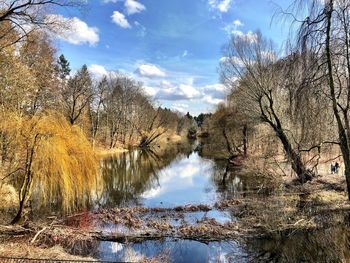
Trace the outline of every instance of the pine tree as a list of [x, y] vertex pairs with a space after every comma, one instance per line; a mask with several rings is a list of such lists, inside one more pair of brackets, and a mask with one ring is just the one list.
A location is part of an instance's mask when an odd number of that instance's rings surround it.
[[57, 72], [59, 77], [62, 79], [66, 79], [70, 74], [71, 70], [70, 68], [70, 64], [68, 60], [67, 60], [63, 54], [62, 53], [58, 59], [56, 69]]

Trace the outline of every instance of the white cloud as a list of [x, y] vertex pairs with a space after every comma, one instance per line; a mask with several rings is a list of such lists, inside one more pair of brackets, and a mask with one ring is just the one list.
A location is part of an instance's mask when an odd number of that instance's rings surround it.
[[143, 77], [151, 78], [164, 77], [166, 76], [166, 74], [163, 70], [156, 66], [151, 64], [141, 64], [135, 72], [139, 75]]
[[200, 91], [196, 88], [189, 84], [184, 84], [174, 85], [168, 81], [165, 80], [160, 83], [160, 85], [159, 89], [155, 97], [158, 99], [168, 100], [172, 101], [181, 100], [185, 100], [198, 99], [202, 97], [202, 95]]
[[239, 28], [244, 26], [244, 24], [238, 19], [235, 20], [228, 24], [223, 28], [227, 33], [229, 35], [230, 35], [234, 32], [242, 32], [237, 30], [239, 29]]
[[88, 68], [89, 72], [96, 77], [101, 78], [99, 77], [107, 76], [109, 73], [104, 66], [96, 64], [91, 64], [93, 65], [89, 65]]
[[238, 19], [237, 19], [233, 21], [233, 24], [237, 27], [243, 26], [244, 24]]
[[188, 104], [180, 103], [173, 103], [171, 107], [172, 109], [184, 114], [186, 114], [188, 111], [189, 106]]
[[229, 64], [231, 63], [235, 65], [235, 66], [244, 67], [245, 65], [244, 61], [238, 57], [235, 56], [231, 58], [227, 57], [222, 57], [219, 62], [222, 64]]
[[96, 45], [99, 41], [98, 28], [94, 27], [90, 27], [83, 21], [76, 17], [70, 18], [66, 18], [61, 15], [54, 14], [46, 16], [46, 20], [51, 21], [57, 21], [66, 25], [67, 25], [67, 29], [56, 32], [56, 37], [75, 45], [84, 44], [88, 43], [90, 45]]
[[179, 91], [184, 94], [187, 98], [195, 98], [199, 96], [200, 96], [201, 93], [195, 88], [193, 86], [184, 84], [181, 84], [179, 87]]
[[182, 57], [184, 57], [188, 56], [188, 51], [186, 50], [185, 49], [182, 55]]
[[148, 86], [144, 86], [143, 88], [146, 93], [150, 96], [152, 96], [152, 97], [156, 95], [157, 91], [155, 88]]
[[142, 12], [142, 11], [146, 10], [146, 7], [142, 4], [138, 2], [135, 0], [126, 0], [124, 4], [124, 5], [126, 9], [127, 14], [129, 15]]
[[252, 43], [257, 41], [257, 36], [258, 38], [257, 34], [251, 31], [246, 32], [248, 33], [243, 33], [243, 32], [238, 30], [234, 30], [230, 33], [232, 33], [232, 35], [240, 38], [248, 42], [251, 42]]
[[128, 21], [125, 17], [125, 15], [117, 11], [114, 11], [112, 16], [111, 17], [113, 22], [119, 26], [123, 28], [131, 28], [131, 26]]
[[206, 96], [204, 96], [202, 100], [203, 100], [203, 102], [213, 105], [217, 105], [225, 101], [224, 100], [224, 99], [213, 98], [212, 96], [208, 95]]
[[221, 12], [224, 13], [228, 12], [229, 8], [230, 9], [232, 2], [232, 0], [208, 0], [209, 5], [214, 9], [216, 9]]

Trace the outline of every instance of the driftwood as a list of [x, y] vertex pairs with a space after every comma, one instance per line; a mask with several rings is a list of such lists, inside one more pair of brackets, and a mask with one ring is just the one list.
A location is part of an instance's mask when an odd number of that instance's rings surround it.
[[37, 232], [31, 241], [31, 243], [34, 243], [35, 241], [41, 233], [47, 229], [47, 227], [43, 227], [40, 231]]
[[8, 226], [0, 225], [0, 235], [3, 236], [16, 236], [29, 234], [33, 233], [33, 230], [31, 229], [20, 226]]

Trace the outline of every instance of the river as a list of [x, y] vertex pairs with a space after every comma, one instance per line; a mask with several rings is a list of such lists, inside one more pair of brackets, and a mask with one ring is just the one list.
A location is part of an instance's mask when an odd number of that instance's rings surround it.
[[[269, 181], [238, 169], [227, 169], [227, 161], [202, 156], [200, 152], [194, 150], [196, 145], [180, 145], [163, 150], [135, 150], [108, 157], [101, 162], [101, 174], [97, 189], [89, 204], [89, 211], [106, 210], [119, 207], [171, 208], [192, 204], [204, 204], [212, 207], [216, 203], [224, 200], [254, 198], [264, 204], [270, 202], [271, 189]], [[330, 221], [339, 220], [340, 224], [311, 230], [272, 231], [266, 235], [254, 236], [245, 236], [231, 240], [204, 242], [168, 237], [162, 239], [146, 240], [139, 242], [122, 243], [105, 241], [99, 241], [94, 246], [82, 253], [104, 261], [137, 261], [143, 257], [155, 257], [163, 255], [172, 262], [307, 262], [344, 262], [350, 259], [349, 251], [350, 245], [349, 214], [336, 215], [337, 219], [331, 218]], [[291, 204], [279, 199], [269, 208], [260, 206], [236, 211], [213, 209], [207, 212], [193, 212], [185, 213], [181, 219], [174, 219], [173, 224], [194, 224], [206, 218], [212, 218], [222, 224], [258, 217], [265, 221], [256, 223], [274, 226], [283, 220], [287, 222], [292, 221], [287, 210], [299, 210], [301, 200], [294, 200]], [[101, 223], [101, 231], [107, 231], [115, 226]]]
[[[140, 151], [127, 152], [121, 155], [104, 159], [103, 174], [106, 185], [102, 200], [99, 205], [105, 207], [124, 206], [169, 207], [191, 204], [206, 204], [211, 205], [221, 200], [246, 197], [248, 193], [260, 190], [259, 186], [265, 183], [249, 175], [243, 175], [237, 170], [226, 171], [226, 161], [215, 160], [203, 157], [191, 147], [189, 148], [172, 150], [159, 155], [154, 152]], [[307, 232], [299, 231], [292, 233], [277, 233], [261, 238], [246, 238], [237, 240], [203, 243], [195, 241], [168, 238], [161, 240], [149, 240], [138, 243], [124, 244], [113, 242], [100, 242], [96, 255], [100, 260], [115, 261], [125, 260], [131, 250], [133, 255], [151, 257], [166, 254], [172, 262], [250, 262], [254, 261], [291, 262], [307, 261], [312, 262], [337, 262], [344, 258], [349, 258], [350, 236], [349, 228], [345, 225]], [[228, 212], [213, 211], [188, 213], [183, 220], [191, 224], [200, 220], [205, 217], [213, 218], [222, 223], [229, 221], [240, 220]], [[269, 195], [267, 191], [263, 196]]]

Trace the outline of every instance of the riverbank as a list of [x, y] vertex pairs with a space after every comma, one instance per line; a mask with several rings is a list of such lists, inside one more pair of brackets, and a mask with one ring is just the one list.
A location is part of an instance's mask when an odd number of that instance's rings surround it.
[[[268, 184], [259, 186], [254, 190], [240, 192], [241, 197], [228, 200], [221, 200], [212, 205], [201, 204], [181, 206], [169, 208], [159, 207], [148, 208], [144, 207], [131, 207], [107, 209], [100, 209], [94, 212], [88, 212], [60, 219], [49, 220], [35, 223], [29, 222], [22, 226], [6, 227], [0, 227], [0, 255], [4, 255], [16, 257], [29, 257], [28, 251], [35, 251], [31, 247], [39, 249], [40, 253], [36, 254], [38, 258], [44, 258], [51, 257], [53, 251], [64, 251], [63, 258], [68, 256], [64, 253], [92, 258], [96, 252], [99, 242], [115, 242], [123, 244], [137, 243], [149, 240], [162, 240], [167, 238], [185, 240], [192, 240], [205, 243], [230, 240], [238, 240], [267, 237], [277, 234], [307, 233], [345, 224], [350, 208], [344, 189], [346, 182], [338, 175], [319, 176], [314, 180], [303, 185], [297, 185], [283, 183], [272, 188]], [[12, 244], [19, 245], [27, 249], [10, 250]], [[144, 258], [145, 262], [152, 259]]]
[[[224, 159], [216, 159], [200, 156], [198, 152], [193, 152], [194, 145], [175, 143], [174, 147], [154, 147], [154, 151], [132, 151], [109, 157], [104, 160], [104, 171], [100, 179], [105, 181], [98, 195], [100, 197], [92, 208], [74, 215], [62, 216], [58, 213], [34, 218], [30, 216], [19, 226], [0, 226], [0, 256], [27, 257], [31, 256], [26, 251], [35, 251], [32, 246], [41, 250], [37, 257], [45, 258], [45, 250], [60, 247], [64, 253], [74, 256], [107, 260], [128, 261], [126, 256], [133, 255], [141, 262], [164, 262], [173, 261], [177, 256], [173, 254], [179, 249], [186, 251], [200, 247], [209, 247], [213, 244], [223, 246], [228, 242], [239, 244], [241, 250], [248, 251], [253, 247], [253, 252], [249, 252], [249, 256], [255, 257], [258, 251], [266, 249], [262, 244], [269, 242], [275, 243], [273, 247], [282, 246], [281, 240], [291, 236], [300, 235], [301, 240], [307, 235], [342, 227], [346, 229], [350, 208], [345, 191], [345, 179], [339, 174], [326, 174], [302, 185], [297, 183], [289, 173], [280, 171], [281, 166], [271, 170], [271, 165], [262, 166], [262, 161], [251, 157], [244, 160], [239, 167], [230, 164]], [[27, 247], [27, 249], [11, 251], [9, 244]], [[186, 242], [193, 247], [177, 248], [177, 243]], [[272, 256], [270, 247], [263, 255], [270, 260]], [[258, 240], [265, 240], [261, 245], [254, 244]], [[173, 248], [167, 251], [167, 244], [172, 244]], [[152, 246], [162, 246], [157, 250]]]
[[[173, 133], [165, 133], [160, 136], [151, 146], [151, 148], [164, 149], [170, 147], [175, 144], [183, 144], [188, 143], [187, 138]], [[119, 144], [113, 148], [109, 148], [100, 146], [96, 146], [94, 149], [96, 154], [101, 158], [104, 158], [112, 155], [116, 155], [127, 152], [133, 149], [137, 149], [138, 145], [137, 144], [133, 145], [127, 145]]]

